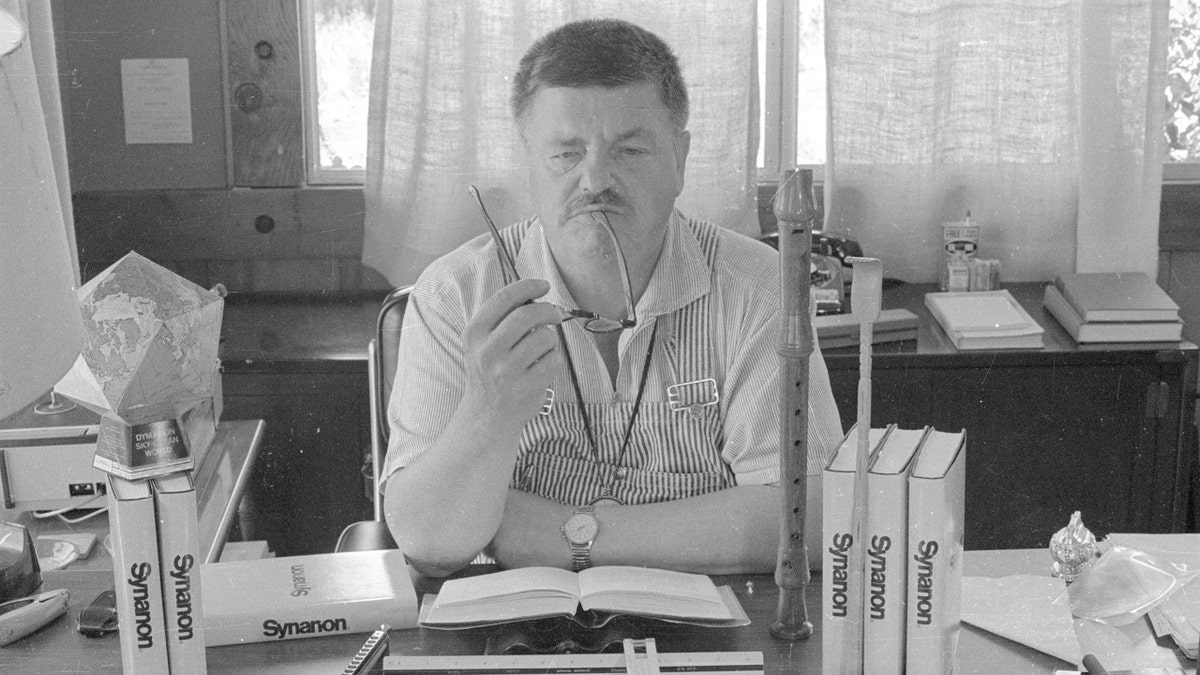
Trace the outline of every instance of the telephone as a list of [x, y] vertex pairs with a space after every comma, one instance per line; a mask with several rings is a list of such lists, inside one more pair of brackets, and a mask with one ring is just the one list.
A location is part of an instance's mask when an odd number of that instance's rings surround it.
[[[810, 265], [812, 298], [817, 304], [817, 314], [838, 314], [848, 311], [848, 302], [852, 279], [852, 267], [846, 263], [846, 257], [863, 257], [862, 248], [857, 242], [842, 235], [815, 230], [812, 235], [812, 252]], [[762, 241], [778, 249], [778, 233], [772, 233], [761, 237]]]

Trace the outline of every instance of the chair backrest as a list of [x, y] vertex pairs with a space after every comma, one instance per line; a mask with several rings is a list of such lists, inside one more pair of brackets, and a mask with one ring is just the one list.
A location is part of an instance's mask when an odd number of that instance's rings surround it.
[[[384, 524], [385, 520], [382, 509], [383, 500], [378, 488], [380, 471], [387, 451], [389, 428], [387, 409], [397, 368], [398, 352], [404, 313], [413, 285], [396, 288], [384, 300], [377, 322], [377, 332], [369, 349], [369, 369], [371, 414], [373, 422], [372, 441], [374, 522], [354, 523], [341, 534], [334, 550], [376, 550], [395, 547], [395, 543]], [[472, 564], [494, 564], [495, 560], [481, 551]], [[373, 528], [363, 528], [359, 534], [351, 536], [350, 532], [356, 525], [373, 525]], [[367, 545], [346, 543], [360, 537]]]
[[373, 497], [375, 520], [382, 520], [382, 503], [378, 488], [379, 476], [387, 450], [389, 431], [387, 409], [397, 368], [398, 352], [404, 312], [413, 287], [409, 285], [395, 289], [384, 299], [377, 320], [376, 333], [369, 351], [369, 376], [371, 417], [373, 426], [371, 435], [372, 455]]
[[379, 404], [374, 416], [375, 423], [379, 426], [385, 444], [388, 437], [387, 403], [390, 398], [397, 367], [398, 351], [405, 308], [413, 287], [409, 285], [395, 289], [385, 298], [378, 316], [376, 330], [377, 350], [375, 366], [379, 375], [376, 392]]

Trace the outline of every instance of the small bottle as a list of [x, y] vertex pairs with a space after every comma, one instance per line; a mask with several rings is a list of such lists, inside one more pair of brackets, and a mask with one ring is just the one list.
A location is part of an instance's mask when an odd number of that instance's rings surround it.
[[941, 291], [960, 290], [969, 290], [969, 267], [967, 284], [961, 288], [950, 289], [949, 274], [952, 264], [958, 264], [955, 258], [960, 256], [966, 259], [968, 267], [971, 260], [975, 258], [978, 250], [980, 230], [979, 225], [972, 223], [970, 211], [968, 209], [964, 221], [946, 222], [942, 224], [943, 237], [942, 242], [942, 250], [940, 256], [940, 267], [938, 271], [939, 287]]
[[971, 262], [963, 252], [957, 250], [947, 263], [945, 291], [958, 292], [970, 290]]

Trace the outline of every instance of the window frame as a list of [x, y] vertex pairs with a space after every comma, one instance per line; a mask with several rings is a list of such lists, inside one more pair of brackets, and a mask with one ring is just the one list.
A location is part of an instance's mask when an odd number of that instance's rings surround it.
[[1162, 182], [1165, 184], [1200, 184], [1200, 161], [1190, 162], [1169, 162], [1163, 162], [1163, 171]]
[[317, 74], [316, 51], [315, 9], [314, 0], [298, 0], [300, 12], [299, 23], [300, 37], [302, 97], [304, 108], [302, 115], [304, 132], [305, 172], [304, 181], [306, 185], [319, 186], [365, 186], [366, 174], [365, 169], [339, 169], [325, 168], [321, 164], [318, 74]]
[[[799, 86], [798, 75], [800, 68], [799, 56], [800, 24], [801, 19], [800, 0], [764, 0], [765, 12], [759, 18], [767, 22], [764, 31], [765, 80], [759, 84], [763, 89], [764, 110], [762, 116], [764, 166], [759, 169], [758, 184], [763, 185], [776, 185], [785, 170], [795, 168], [812, 169], [815, 183], [823, 183], [825, 176], [825, 164], [798, 164], [795, 160], [798, 149], [799, 119], [798, 98]], [[781, 17], [777, 22], [768, 22], [770, 16]]]

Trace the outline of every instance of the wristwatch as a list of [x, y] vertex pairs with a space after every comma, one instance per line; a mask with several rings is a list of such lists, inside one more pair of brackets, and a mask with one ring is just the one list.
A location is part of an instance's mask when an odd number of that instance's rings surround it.
[[594, 505], [584, 505], [576, 508], [574, 512], [564, 523], [562, 527], [563, 534], [571, 548], [573, 570], [577, 572], [592, 566], [590, 551], [599, 530], [599, 523], [594, 513]]

